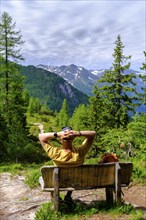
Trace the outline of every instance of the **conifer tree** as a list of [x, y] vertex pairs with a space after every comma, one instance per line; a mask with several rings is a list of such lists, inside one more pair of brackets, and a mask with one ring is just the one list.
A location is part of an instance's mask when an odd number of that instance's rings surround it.
[[[22, 40], [22, 36], [20, 31], [15, 31], [16, 22], [12, 23], [12, 18], [7, 12], [3, 12], [1, 17], [0, 20], [0, 55], [2, 58], [1, 62], [2, 70], [3, 76], [2, 74], [3, 79], [3, 83], [5, 87], [5, 92], [4, 90], [5, 96], [5, 103], [3, 103], [4, 107], [5, 107], [4, 111], [7, 111], [8, 109], [8, 105], [9, 99], [8, 101], [10, 82], [10, 74], [13, 74], [11, 70], [12, 64], [13, 63], [9, 61], [15, 61], [22, 60], [23, 58], [21, 54], [20, 55], [21, 45], [25, 42]], [[5, 73], [5, 78], [4, 76]]]
[[76, 107], [70, 120], [69, 121], [69, 122], [75, 131], [76, 130], [90, 130], [91, 128], [89, 122], [89, 110], [88, 106], [83, 105], [85, 104], [80, 104], [80, 105]]
[[69, 117], [69, 113], [67, 101], [68, 100], [64, 99], [62, 105], [62, 106], [58, 115], [58, 123], [60, 128], [64, 127], [64, 126], [68, 125]]
[[124, 56], [123, 51], [124, 46], [123, 45], [120, 35], [118, 35], [117, 39], [115, 42], [116, 48], [115, 46], [113, 57], [114, 57], [114, 61], [112, 65], [112, 69], [110, 70], [105, 71], [104, 75], [99, 81], [101, 84], [100, 92], [102, 93], [102, 97], [105, 99], [106, 103], [105, 108], [108, 109], [108, 118], [107, 122], [111, 124], [113, 128], [117, 128], [124, 127], [128, 124], [130, 118], [129, 117], [130, 112], [135, 112], [134, 108], [139, 105], [138, 104], [138, 96], [136, 90], [136, 83], [134, 83], [133, 79], [135, 78], [135, 74], [131, 73], [129, 74], [127, 70], [129, 70], [130, 66], [130, 62], [126, 62], [132, 57], [130, 56]]
[[[20, 48], [23, 43], [22, 38], [20, 31], [15, 31], [15, 27], [16, 23], [13, 23], [11, 18], [7, 12], [4, 12], [1, 17], [0, 24], [0, 68], [0, 114], [4, 121], [7, 133], [7, 143], [4, 143], [4, 148], [7, 155], [7, 158], [11, 159], [15, 158], [18, 162], [18, 157], [21, 158], [20, 152], [21, 154], [23, 151], [24, 143], [27, 139], [26, 128], [26, 115], [25, 117], [26, 109], [26, 103], [24, 103], [23, 90], [23, 78], [20, 73], [18, 64], [16, 62], [23, 59], [20, 53]], [[16, 148], [17, 144], [21, 150]], [[17, 155], [19, 150], [19, 156]]]
[[38, 113], [39, 114], [41, 109], [41, 105], [42, 107], [40, 100], [37, 98], [35, 98], [31, 97], [29, 101], [29, 105], [27, 110], [30, 116], [33, 116], [34, 113]]

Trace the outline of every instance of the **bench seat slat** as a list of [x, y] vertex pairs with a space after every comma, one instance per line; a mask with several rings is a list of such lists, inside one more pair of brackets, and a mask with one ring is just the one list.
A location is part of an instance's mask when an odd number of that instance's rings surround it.
[[[78, 188], [69, 187], [63, 188], [59, 188], [59, 191], [69, 191], [82, 190], [87, 190], [100, 188], [104, 188], [106, 187], [104, 186], [102, 187], [92, 187]], [[54, 192], [54, 188], [44, 188], [43, 191], [50, 192]], [[105, 188], [113, 188], [114, 188], [112, 184], [110, 187], [110, 185]]]

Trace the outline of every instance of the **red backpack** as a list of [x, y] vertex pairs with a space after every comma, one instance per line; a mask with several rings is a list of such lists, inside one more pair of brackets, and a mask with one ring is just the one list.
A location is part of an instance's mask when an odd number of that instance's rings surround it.
[[117, 155], [113, 153], [106, 153], [101, 157], [101, 161], [100, 159], [99, 164], [106, 163], [114, 162], [118, 162], [119, 161]]

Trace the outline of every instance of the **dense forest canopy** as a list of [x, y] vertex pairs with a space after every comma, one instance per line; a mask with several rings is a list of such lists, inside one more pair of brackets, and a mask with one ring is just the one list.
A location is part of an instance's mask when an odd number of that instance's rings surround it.
[[[78, 100], [71, 99], [67, 96], [64, 98], [56, 92], [56, 96], [60, 99], [52, 100], [49, 93], [49, 89], [55, 90], [54, 86], [57, 81], [62, 82], [61, 77], [51, 75], [53, 82], [55, 79], [55, 84], [51, 83], [51, 78], [49, 78], [49, 88], [45, 87], [45, 92], [46, 102], [42, 103], [38, 97], [39, 90], [45, 84], [39, 86], [39, 77], [45, 77], [39, 71], [35, 73], [30, 65], [30, 71], [23, 77], [19, 70], [26, 69], [17, 65], [18, 61], [23, 59], [20, 49], [24, 42], [20, 31], [15, 31], [16, 25], [8, 13], [4, 12], [1, 17], [0, 24], [0, 113], [0, 154], [1, 162], [7, 161], [24, 162], [35, 162], [46, 161], [48, 159], [38, 143], [38, 136], [39, 130], [36, 124], [42, 123], [46, 131], [58, 131], [67, 124], [72, 126], [76, 130], [89, 129], [94, 129], [97, 133], [96, 139], [94, 145], [88, 155], [88, 158], [98, 158], [100, 154], [108, 151], [116, 152], [121, 159], [127, 159], [132, 156], [137, 162], [136, 173], [145, 166], [143, 164], [140, 169], [139, 163], [143, 163], [146, 153], [146, 119], [146, 113], [137, 113], [134, 108], [142, 104], [145, 105], [145, 88], [141, 88], [144, 92], [143, 94], [137, 92], [134, 80], [134, 74], [123, 74], [124, 71], [130, 68], [130, 61], [131, 56], [124, 56], [124, 47], [120, 35], [118, 35], [115, 44], [113, 55], [114, 59], [111, 70], [105, 71], [104, 75], [94, 87], [93, 96], [88, 97], [76, 90], [73, 91], [78, 95]], [[24, 82], [27, 81], [27, 74], [37, 74], [38, 80], [32, 85], [30, 80], [27, 89]], [[60, 108], [51, 110], [48, 106], [48, 102], [51, 107], [57, 101]], [[146, 64], [142, 62], [141, 69], [146, 70]], [[145, 82], [146, 79], [144, 75], [140, 75], [141, 79]], [[33, 87], [33, 91], [30, 95], [29, 87]], [[72, 112], [71, 114], [68, 107], [72, 105]], [[37, 84], [37, 89], [35, 90], [35, 83]], [[129, 112], [133, 113], [132, 118]], [[143, 56], [146, 57], [146, 51]], [[76, 106], [73, 105], [76, 100]], [[97, 86], [100, 82], [100, 87]]]

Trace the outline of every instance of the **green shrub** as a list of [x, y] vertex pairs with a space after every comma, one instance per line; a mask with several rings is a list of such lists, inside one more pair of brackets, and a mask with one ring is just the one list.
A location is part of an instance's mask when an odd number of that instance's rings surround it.
[[0, 168], [0, 172], [9, 172], [13, 174], [17, 174], [20, 173], [21, 170], [21, 173], [24, 169], [23, 165], [21, 164], [7, 164], [5, 165], [1, 165]]
[[146, 177], [146, 171], [145, 166], [146, 168], [146, 162], [140, 159], [138, 160], [137, 158], [133, 158], [131, 161], [133, 164], [133, 169], [132, 178], [134, 182], [143, 183], [145, 183]]
[[40, 169], [34, 169], [36, 170], [32, 170], [27, 173], [26, 172], [26, 177], [25, 182], [30, 188], [34, 188], [39, 186], [39, 177], [41, 176]]

